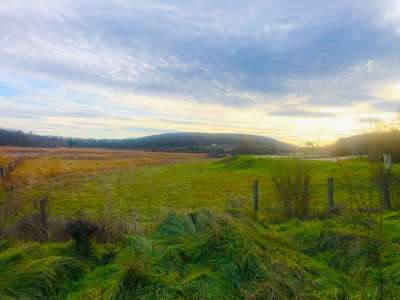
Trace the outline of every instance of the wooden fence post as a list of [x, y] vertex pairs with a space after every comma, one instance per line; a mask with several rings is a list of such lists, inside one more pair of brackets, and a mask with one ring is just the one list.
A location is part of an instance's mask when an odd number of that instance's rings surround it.
[[255, 180], [253, 184], [253, 202], [254, 212], [256, 213], [258, 212], [259, 204], [259, 191], [258, 180]]
[[391, 153], [384, 153], [383, 156], [384, 162], [384, 166], [385, 170], [388, 170], [386, 171], [391, 172], [392, 168], [392, 166]]
[[329, 212], [333, 212], [335, 210], [334, 201], [334, 191], [333, 182], [333, 178], [334, 177], [330, 176], [328, 178], [328, 210]]
[[47, 215], [46, 210], [48, 202], [47, 198], [46, 197], [42, 197], [39, 201], [39, 220], [41, 227], [42, 232], [45, 234], [47, 234], [48, 227], [47, 224]]
[[391, 194], [390, 190], [391, 180], [392, 162], [390, 153], [384, 153], [383, 155], [384, 161], [384, 165], [383, 186], [382, 193], [384, 209], [391, 209]]
[[0, 167], [0, 179], [3, 179], [5, 176], [5, 172], [3, 167]]
[[385, 178], [384, 180], [384, 184], [382, 193], [383, 199], [384, 209], [391, 209], [391, 200], [390, 189], [389, 185], [388, 178]]

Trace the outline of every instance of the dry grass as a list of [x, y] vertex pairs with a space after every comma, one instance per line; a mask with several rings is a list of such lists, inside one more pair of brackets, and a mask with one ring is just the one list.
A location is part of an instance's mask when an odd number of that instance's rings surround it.
[[76, 176], [102, 173], [104, 171], [129, 169], [140, 166], [149, 165], [161, 165], [204, 158], [204, 154], [173, 153], [134, 151], [123, 151], [100, 149], [90, 149], [84, 148], [80, 149], [62, 148], [33, 148], [11, 147], [0, 147], [0, 165], [19, 156], [25, 156], [24, 163], [14, 171], [10, 179], [11, 184], [16, 185], [24, 185], [37, 183], [58, 176], [68, 176], [72, 175]]
[[0, 167], [5, 166], [6, 166], [8, 162], [9, 162], [11, 157], [7, 155], [0, 152]]
[[0, 147], [0, 156], [13, 157], [17, 157], [23, 155], [31, 157], [35, 157], [52, 156], [66, 158], [78, 158], [83, 157], [95, 159], [117, 158], [126, 158], [147, 157], [151, 157], [179, 159], [185, 158], [189, 159], [195, 157], [195, 158], [204, 157], [204, 154], [180, 153], [154, 152], [145, 151], [117, 150], [90, 148], [45, 148], [23, 147]]

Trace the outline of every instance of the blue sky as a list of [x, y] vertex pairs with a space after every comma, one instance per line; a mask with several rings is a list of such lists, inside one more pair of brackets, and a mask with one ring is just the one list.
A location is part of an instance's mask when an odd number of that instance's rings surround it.
[[341, 136], [371, 130], [373, 121], [388, 120], [400, 109], [400, 1], [315, 1], [268, 0], [260, 1], [153, 1], [149, 0], [81, 1], [66, 1], [4, 0], [0, 4], [0, 127], [18, 129], [44, 134], [85, 137], [108, 138], [134, 137], [165, 132], [185, 131], [250, 133], [264, 135], [299, 144], [309, 140], [329, 143]]

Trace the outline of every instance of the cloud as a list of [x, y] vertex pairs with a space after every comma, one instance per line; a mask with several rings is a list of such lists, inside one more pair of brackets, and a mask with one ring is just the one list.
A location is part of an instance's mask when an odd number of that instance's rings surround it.
[[[350, 113], [355, 122], [375, 112], [383, 119], [396, 109], [397, 99], [387, 86], [400, 84], [400, 8], [396, 1], [388, 0], [378, 1], [366, 0], [321, 2], [316, 0], [296, 1], [257, 0], [250, 1], [136, 1], [118, 0], [113, 2], [72, 0], [42, 1], [17, 0], [0, 2], [0, 104], [4, 126], [34, 128], [43, 133], [49, 125], [55, 133], [59, 119], [59, 134], [70, 133], [76, 121], [86, 130], [75, 133], [90, 135], [142, 135], [154, 132], [189, 130], [241, 130], [292, 140], [294, 135], [305, 140], [311, 129], [303, 119], [307, 117], [310, 124], [321, 119], [331, 122], [346, 118], [349, 130], [362, 130], [362, 121], [356, 126], [347, 119]], [[146, 119], [145, 124], [130, 122], [129, 126], [117, 126], [115, 120], [128, 117]], [[326, 140], [334, 138], [341, 132], [326, 128]], [[280, 129], [274, 123], [277, 117], [284, 130]]]
[[320, 118], [333, 117], [337, 115], [336, 113], [327, 112], [319, 111], [314, 111], [298, 109], [287, 109], [285, 110], [279, 110], [272, 113], [270, 114], [273, 115], [277, 116], [296, 117], [303, 117], [316, 118]]
[[368, 117], [364, 117], [366, 118], [359, 118], [359, 121], [370, 125], [378, 124], [383, 122], [386, 121], [378, 118]]

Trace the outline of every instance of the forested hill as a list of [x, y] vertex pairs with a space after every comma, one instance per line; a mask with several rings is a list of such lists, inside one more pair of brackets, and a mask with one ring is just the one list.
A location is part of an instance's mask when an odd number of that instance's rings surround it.
[[229, 134], [223, 133], [219, 134], [201, 133], [171, 133], [149, 136], [140, 138], [118, 139], [88, 139], [51, 136], [45, 136], [4, 129], [0, 129], [0, 146], [44, 147], [79, 147], [121, 149], [132, 149], [170, 151], [199, 152], [209, 152], [211, 148], [218, 152], [258, 153], [262, 154], [284, 152], [289, 150], [292, 146], [274, 139], [262, 136], [242, 134]]

